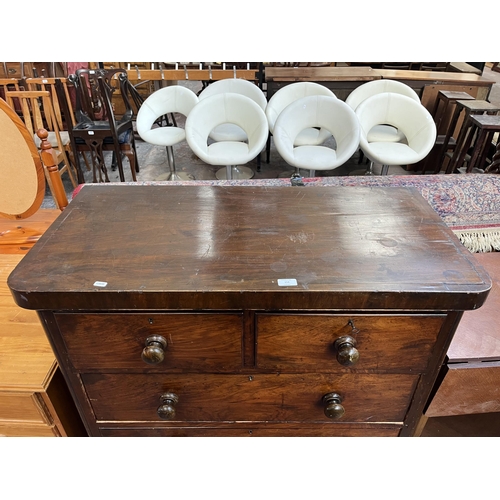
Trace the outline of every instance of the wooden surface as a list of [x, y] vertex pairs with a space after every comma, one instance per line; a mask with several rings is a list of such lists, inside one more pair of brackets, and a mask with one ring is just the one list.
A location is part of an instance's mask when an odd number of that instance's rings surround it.
[[266, 81], [368, 81], [382, 78], [376, 71], [368, 67], [313, 67], [297, 68], [275, 67], [266, 67], [265, 72]]
[[34, 214], [27, 218], [22, 220], [9, 220], [0, 218], [0, 254], [26, 254], [38, 240], [61, 212], [55, 209], [41, 209]]
[[447, 353], [448, 360], [447, 366], [436, 388], [436, 392], [426, 412], [426, 416], [435, 417], [500, 411], [500, 331], [498, 327], [498, 312], [500, 305], [500, 254], [496, 252], [476, 254], [476, 258], [487, 270], [492, 280], [492, 288], [483, 306], [477, 310], [465, 311]]
[[500, 329], [498, 323], [498, 313], [500, 306], [500, 253], [496, 252], [485, 253], [475, 254], [476, 260], [486, 268], [492, 280], [492, 288], [489, 295], [484, 304], [480, 309], [465, 312], [448, 351], [449, 362], [490, 361], [500, 360]]
[[[49, 343], [46, 338], [36, 313], [19, 307], [15, 304], [6, 283], [9, 274], [22, 258], [22, 255], [0, 255], [0, 360], [0, 385], [1, 389], [40, 391], [45, 390], [57, 366], [55, 358]], [[27, 362], [27, 349], [29, 353], [29, 362]]]
[[10, 273], [48, 227], [61, 212], [57, 210], [41, 210], [22, 222], [0, 218], [0, 435], [11, 436], [73, 436], [84, 435], [85, 431], [65, 383], [62, 378], [53, 352], [36, 312], [21, 308], [15, 304], [7, 284], [7, 279]]
[[387, 79], [393, 79], [402, 81], [406, 80], [421, 81], [425, 81], [431, 83], [452, 83], [484, 86], [485, 85], [493, 85], [495, 82], [477, 74], [467, 73], [448, 72], [428, 71], [396, 70], [375, 69], [374, 72], [382, 78]]
[[[102, 310], [114, 308], [205, 309], [221, 308], [220, 297], [225, 297], [224, 307], [231, 308], [342, 309], [348, 302], [351, 308], [371, 309], [396, 307], [468, 309], [479, 306], [490, 288], [489, 278], [423, 198], [412, 188], [287, 188], [182, 186], [171, 189], [167, 186], [90, 186], [83, 188], [61, 217], [42, 237], [43, 241], [23, 260], [23, 266], [12, 274], [9, 282], [19, 305], [36, 309], [70, 309], [76, 306]], [[175, 225], [168, 224], [157, 214], [175, 214]], [[297, 286], [281, 286], [277, 279], [296, 279]], [[94, 282], [105, 282], [106, 286], [95, 286]]]
[[467, 363], [449, 364], [447, 372], [426, 412], [426, 417], [432, 417], [484, 413], [500, 412], [500, 361], [484, 363]]
[[[414, 435], [462, 310], [480, 306], [490, 287], [488, 276], [418, 193], [408, 188], [255, 188], [251, 187], [85, 186], [8, 280], [23, 307], [39, 309], [55, 352], [90, 435], [253, 435], [301, 435]], [[346, 335], [354, 336], [360, 360], [353, 365], [343, 365], [335, 343]], [[155, 365], [143, 361], [145, 345], [154, 337], [164, 341]], [[328, 409], [324, 397], [332, 392], [340, 398]]]

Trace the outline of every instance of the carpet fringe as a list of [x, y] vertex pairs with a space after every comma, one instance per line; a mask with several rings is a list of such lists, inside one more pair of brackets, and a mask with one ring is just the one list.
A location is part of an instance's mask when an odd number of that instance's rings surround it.
[[483, 253], [496, 251], [500, 251], [500, 230], [496, 229], [478, 229], [476, 230], [454, 230], [454, 232], [458, 237], [464, 246], [472, 253]]

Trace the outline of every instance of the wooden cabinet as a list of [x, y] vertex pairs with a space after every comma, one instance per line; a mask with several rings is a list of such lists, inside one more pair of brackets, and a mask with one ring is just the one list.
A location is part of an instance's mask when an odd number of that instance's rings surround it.
[[33, 244], [60, 213], [58, 210], [40, 210], [37, 214], [23, 221], [0, 219], [0, 436], [81, 436], [86, 434], [85, 430], [41, 324], [35, 312], [20, 308], [14, 302], [7, 284], [7, 278]]
[[425, 405], [463, 311], [480, 307], [492, 286], [488, 276], [418, 193], [410, 188], [320, 188], [312, 187], [268, 188], [205, 186], [95, 186], [86, 186], [8, 279], [17, 304], [38, 311], [89, 433], [95, 436], [403, 436], [417, 434]]

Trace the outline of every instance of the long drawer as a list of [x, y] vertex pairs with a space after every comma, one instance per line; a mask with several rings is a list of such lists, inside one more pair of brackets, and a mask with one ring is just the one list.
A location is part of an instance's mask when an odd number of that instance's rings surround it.
[[[239, 421], [292, 422], [325, 422], [332, 421], [325, 414], [325, 395], [333, 393], [340, 395], [345, 414], [336, 421], [345, 422], [402, 422], [418, 377], [413, 375], [333, 374], [260, 374], [255, 375], [191, 374], [102, 374], [86, 373], [82, 378], [97, 421], [139, 421], [164, 422], [158, 412], [166, 405], [176, 413], [169, 420], [173, 422], [235, 422]], [[174, 404], [161, 398], [165, 394], [174, 394], [177, 400]]]
[[[205, 314], [201, 313], [189, 314], [108, 314], [55, 314], [56, 320], [64, 339], [71, 362], [77, 370], [101, 370], [112, 369], [186, 371], [184, 370], [225, 372], [240, 369], [242, 365], [242, 334], [243, 330], [241, 314]], [[156, 364], [148, 364], [141, 358], [147, 341], [159, 336], [165, 340], [165, 347], [160, 346], [164, 353], [164, 360]]]
[[301, 371], [329, 372], [342, 366], [337, 359], [339, 351], [335, 345], [337, 339], [349, 337], [355, 340], [354, 348], [358, 351], [359, 358], [357, 362], [348, 368], [362, 370], [377, 370], [413, 373], [424, 371], [430, 358], [430, 353], [445, 319], [444, 315], [427, 316], [361, 315], [317, 315], [257, 314], [257, 365], [260, 370]]
[[208, 425], [201, 427], [179, 426], [181, 427], [143, 426], [138, 427], [132, 426], [100, 427], [101, 436], [114, 437], [235, 437], [332, 437], [397, 437], [401, 429], [401, 425], [379, 424], [344, 424], [336, 423], [301, 425], [286, 424], [282, 425], [274, 424], [256, 424], [252, 423], [228, 426], [214, 426]]

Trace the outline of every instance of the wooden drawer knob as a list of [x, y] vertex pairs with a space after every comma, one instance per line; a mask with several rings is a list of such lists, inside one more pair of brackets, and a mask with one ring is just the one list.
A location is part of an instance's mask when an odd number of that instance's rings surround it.
[[162, 405], [157, 408], [157, 413], [160, 418], [164, 420], [171, 420], [175, 418], [175, 406], [178, 402], [179, 398], [175, 393], [163, 393], [160, 398]]
[[162, 362], [164, 358], [164, 351], [167, 346], [167, 342], [165, 338], [161, 336], [157, 335], [153, 335], [148, 337], [145, 342], [146, 347], [142, 351], [141, 357], [143, 361], [149, 364], [157, 364]]
[[346, 366], [351, 366], [356, 364], [359, 360], [359, 351], [355, 348], [357, 344], [356, 340], [352, 337], [348, 335], [339, 337], [335, 342], [334, 346], [337, 352], [337, 360], [341, 365]]
[[323, 396], [323, 402], [325, 406], [324, 411], [325, 415], [329, 418], [335, 420], [340, 419], [344, 415], [345, 411], [344, 407], [341, 405], [342, 397], [337, 393], [329, 393]]

